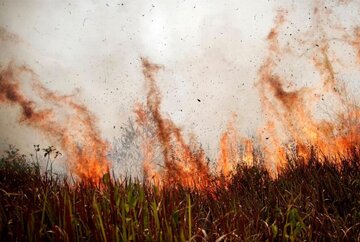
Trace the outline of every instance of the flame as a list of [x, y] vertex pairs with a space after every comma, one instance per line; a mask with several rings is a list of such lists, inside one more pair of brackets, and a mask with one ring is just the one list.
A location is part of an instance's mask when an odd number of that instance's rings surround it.
[[227, 178], [229, 177], [236, 166], [240, 162], [239, 141], [239, 135], [234, 126], [235, 114], [232, 120], [228, 124], [227, 130], [222, 134], [220, 141], [220, 149], [219, 156], [217, 162], [217, 172], [223, 175]]
[[[141, 58], [142, 62], [143, 74], [145, 78], [148, 92], [147, 93], [146, 105], [137, 105], [135, 109], [138, 125], [143, 128], [143, 133], [149, 133], [145, 131], [150, 129], [150, 134], [145, 135], [143, 148], [144, 154], [144, 171], [147, 177], [154, 180], [161, 185], [169, 185], [180, 184], [185, 187], [194, 188], [202, 188], [208, 186], [211, 182], [211, 174], [204, 151], [198, 146], [193, 139], [188, 145], [183, 137], [181, 129], [176, 126], [170, 119], [164, 118], [160, 111], [161, 99], [161, 95], [158, 87], [155, 81], [155, 74], [164, 67], [149, 62], [146, 58]], [[159, 148], [161, 157], [163, 162], [163, 166], [155, 170], [154, 161], [154, 152], [156, 144]]]
[[[0, 73], [0, 104], [16, 105], [20, 106], [21, 112], [20, 123], [39, 130], [43, 134], [52, 140], [56, 140], [67, 157], [66, 161], [71, 172], [75, 173], [79, 178], [85, 181], [94, 182], [101, 178], [104, 173], [108, 171], [110, 164], [106, 157], [108, 146], [101, 138], [100, 133], [96, 126], [96, 117], [83, 105], [75, 102], [71, 96], [61, 96], [49, 90], [42, 85], [37, 75], [28, 66], [17, 66], [11, 63], [7, 67], [3, 68]], [[21, 89], [21, 79], [26, 75], [30, 76], [33, 89], [45, 103], [56, 107], [52, 109], [41, 109], [37, 103], [24, 95]], [[61, 118], [61, 111], [65, 111], [68, 113], [65, 117]]]
[[[256, 85], [259, 91], [261, 104], [265, 113], [272, 118], [264, 129], [273, 145], [268, 145], [262, 140], [263, 147], [265, 147], [265, 160], [267, 160], [269, 168], [276, 167], [276, 171], [281, 170], [288, 162], [287, 155], [290, 150], [291, 143], [295, 145], [297, 154], [301, 158], [306, 162], [310, 158], [312, 150], [311, 146], [315, 147], [315, 155], [321, 160], [330, 159], [337, 162], [349, 155], [352, 148], [359, 144], [359, 137], [358, 133], [360, 126], [358, 121], [359, 107], [350, 101], [344, 84], [337, 79], [335, 70], [333, 64], [336, 61], [329, 58], [329, 45], [327, 40], [322, 41], [320, 49], [320, 55], [314, 55], [312, 58], [315, 68], [320, 74], [323, 85], [321, 91], [324, 94], [332, 95], [339, 104], [349, 109], [342, 113], [338, 113], [336, 120], [327, 121], [315, 119], [312, 114], [312, 105], [318, 101], [318, 95], [315, 95], [314, 90], [307, 88], [303, 88], [293, 91], [287, 91], [284, 87], [285, 83], [290, 83], [276, 73], [277, 61], [278, 56], [291, 55], [286, 48], [282, 48], [279, 44], [278, 35], [285, 18], [283, 12], [279, 12], [275, 26], [271, 31], [268, 37], [269, 46], [268, 49], [268, 55], [259, 71], [259, 79]], [[320, 14], [318, 9], [315, 14]], [[351, 120], [349, 123], [345, 120]]]
[[[306, 54], [297, 55], [287, 44], [282, 44], [280, 36], [287, 17], [287, 11], [279, 10], [275, 19], [275, 24], [267, 36], [267, 52], [259, 71], [255, 86], [258, 92], [262, 110], [264, 115], [264, 125], [257, 132], [257, 136], [252, 138], [243, 137], [235, 127], [235, 114], [221, 136], [219, 144], [220, 148], [215, 166], [211, 167], [203, 149], [193, 137], [187, 141], [184, 137], [181, 129], [171, 120], [161, 113], [162, 96], [156, 81], [156, 74], [165, 67], [152, 63], [147, 58], [141, 58], [142, 71], [146, 84], [146, 101], [135, 105], [136, 122], [140, 129], [138, 135], [142, 138], [143, 170], [146, 180], [161, 187], [179, 185], [193, 189], [210, 189], [217, 177], [225, 177], [225, 183], [230, 178], [238, 164], [249, 166], [263, 164], [274, 177], [286, 167], [294, 154], [296, 158], [306, 163], [314, 156], [321, 161], [328, 160], [339, 163], [342, 159], [351, 158], [353, 149], [360, 146], [360, 108], [349, 97], [345, 84], [338, 79], [337, 68], [341, 64], [331, 51], [331, 41], [340, 41], [352, 46], [360, 64], [360, 30], [357, 26], [351, 35], [330, 18], [331, 10], [325, 10], [323, 1], [315, 0], [314, 5], [314, 28], [305, 33], [305, 39], [300, 39], [298, 43], [308, 48]], [[67, 161], [71, 170], [82, 179], [93, 181], [97, 179], [109, 169], [110, 163], [106, 158], [107, 144], [100, 137], [100, 133], [96, 126], [96, 118], [85, 106], [75, 102], [72, 96], [61, 96], [45, 88], [35, 73], [29, 67], [9, 65], [0, 72], [0, 103], [20, 106], [22, 111], [20, 122], [40, 130], [44, 134], [58, 141], [64, 151], [69, 157]], [[305, 87], [295, 89], [292, 81], [280, 74], [278, 70], [281, 65], [281, 59], [287, 57], [296, 58], [308, 58], [321, 80], [313, 88]], [[54, 109], [40, 109], [34, 100], [28, 98], [21, 92], [20, 81], [21, 74], [30, 74], [35, 92], [47, 103], [71, 113], [66, 116], [67, 122], [61, 123]], [[334, 105], [345, 107], [345, 110], [336, 112], [332, 120], [314, 118], [314, 108], [324, 96], [330, 97]], [[334, 39], [327, 36], [327, 29], [320, 23], [327, 22], [337, 35]], [[15, 37], [1, 29], [3, 42]]]
[[255, 165], [254, 150], [254, 146], [253, 141], [249, 139], [245, 139], [243, 142], [244, 151], [242, 156], [242, 160], [246, 166], [251, 166]]
[[227, 179], [230, 178], [235, 169], [237, 165], [242, 164], [248, 166], [254, 165], [254, 152], [253, 141], [246, 138], [242, 138], [234, 126], [236, 116], [234, 113], [232, 120], [229, 121], [226, 131], [221, 135], [219, 149], [220, 149], [217, 161], [217, 174], [222, 175]]
[[[322, 85], [318, 88], [303, 87], [296, 90], [287, 90], [286, 86], [292, 86], [291, 81], [286, 79], [277, 73], [278, 61], [282, 56], [295, 56], [294, 52], [287, 47], [283, 47], [279, 38], [283, 26], [286, 22], [287, 11], [280, 10], [275, 20], [275, 25], [267, 36], [268, 46], [268, 53], [258, 73], [259, 77], [256, 84], [265, 118], [265, 125], [258, 132], [258, 136], [255, 141], [259, 142], [260, 150], [257, 155], [263, 154], [264, 164], [274, 177], [289, 164], [292, 155], [296, 154], [296, 158], [306, 163], [314, 154], [321, 162], [327, 159], [337, 163], [345, 158], [349, 158], [352, 149], [360, 144], [360, 138], [359, 107], [349, 100], [344, 83], [338, 80], [334, 64], [338, 64], [336, 60], [330, 56], [330, 45], [327, 38], [323, 38], [314, 53], [310, 54], [310, 59], [319, 74]], [[153, 128], [155, 136], [149, 136], [144, 154], [144, 169], [158, 180], [166, 184], [177, 183], [188, 187], [205, 188], [211, 175], [202, 150], [197, 150], [186, 144], [181, 134], [181, 130], [170, 120], [163, 117], [160, 111], [161, 97], [160, 92], [155, 82], [155, 73], [164, 67], [149, 62], [147, 59], [142, 59], [143, 71], [148, 87], [147, 103], [143, 106], [139, 106], [136, 112], [140, 126]], [[228, 179], [238, 164], [255, 165], [257, 159], [254, 147], [254, 140], [242, 137], [235, 128], [233, 119], [229, 123], [226, 131], [221, 135], [215, 177], [221, 175]], [[313, 115], [314, 107], [324, 95], [332, 95], [334, 103], [346, 107], [345, 112], [338, 112], [334, 120], [316, 119]], [[153, 167], [154, 147], [156, 143], [160, 146], [165, 166], [157, 170]], [[316, 0], [314, 13], [315, 19], [319, 20], [323, 14], [327, 17], [328, 13], [321, 13], [321, 3]], [[358, 51], [358, 30], [355, 34], [356, 40], [345, 39]], [[198, 174], [200, 186], [193, 182], [190, 178], [192, 173]], [[302, 40], [302, 44], [308, 44], [312, 41]], [[320, 27], [320, 32], [325, 33], [325, 29]], [[337, 31], [342, 29], [336, 26]]]

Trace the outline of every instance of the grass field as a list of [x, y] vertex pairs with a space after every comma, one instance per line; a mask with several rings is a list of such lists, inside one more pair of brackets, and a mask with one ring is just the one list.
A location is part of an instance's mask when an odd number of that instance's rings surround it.
[[[266, 38], [268, 45], [263, 49], [264, 55], [253, 86], [258, 91], [261, 123], [250, 137], [242, 136], [237, 127], [236, 114], [229, 122], [227, 127], [220, 136], [218, 158], [211, 160], [195, 137], [201, 130], [188, 134], [162, 110], [162, 92], [157, 83], [157, 73], [166, 71], [165, 66], [154, 63], [146, 57], [141, 57], [138, 64], [145, 80], [146, 99], [133, 105], [135, 117], [129, 119], [129, 125], [120, 126], [124, 133], [112, 148], [102, 137], [97, 117], [91, 110], [98, 106], [79, 102], [75, 94], [67, 95], [49, 89], [31, 67], [10, 62], [7, 66], [0, 68], [0, 105], [15, 107], [20, 111], [18, 123], [31, 128], [59, 147], [65, 156], [64, 163], [68, 177], [53, 172], [53, 157], [61, 155], [51, 146], [43, 150], [35, 144], [35, 154], [30, 157], [22, 156], [17, 149], [10, 147], [0, 159], [0, 241], [170, 241], [360, 241], [360, 107], [356, 90], [345, 84], [354, 82], [360, 61], [360, 28], [356, 26], [351, 32], [337, 20], [332, 24], [330, 17], [332, 12], [323, 1], [315, 1], [313, 10], [314, 26], [302, 34], [298, 28], [293, 44], [283, 37], [295, 31], [291, 18], [287, 21], [288, 11], [280, 9]], [[115, 167], [132, 167], [139, 179], [128, 176], [122, 177]], [[207, 111], [208, 123], [217, 118], [209, 104]], [[171, 96], [177, 94], [169, 91], [170, 102], [174, 110], [180, 107]], [[218, 93], [221, 100], [227, 100], [227, 87]], [[212, 91], [198, 89], [199, 93], [211, 97]], [[233, 63], [226, 61], [226, 72], [231, 72]], [[245, 112], [241, 115], [253, 121], [258, 119]], [[31, 84], [32, 95], [28, 95], [26, 83]], [[328, 21], [331, 34], [322, 25]], [[315, 80], [305, 80], [311, 71]], [[240, 74], [234, 81], [244, 82]], [[230, 80], [226, 74], [220, 82]], [[224, 103], [224, 110], [233, 109]], [[292, 72], [302, 74], [294, 78]], [[342, 48], [334, 43], [340, 43], [347, 48]], [[252, 95], [240, 92], [235, 95]], [[197, 97], [195, 103], [203, 102]]]
[[333, 164], [331, 160], [320, 162], [313, 155], [306, 164], [289, 157], [289, 165], [275, 179], [270, 177], [269, 173], [259, 166], [252, 167], [238, 166], [235, 172], [225, 181], [224, 177], [214, 176], [212, 185], [205, 189], [200, 190], [184, 188], [177, 184], [159, 188], [138, 180], [126, 179], [120, 180], [107, 173], [98, 183], [80, 182], [71, 182], [48, 172], [44, 174], [35, 163], [30, 163], [13, 148], [2, 157], [0, 165], [0, 237], [2, 241], [353, 241], [360, 240], [360, 163], [357, 149], [354, 149], [353, 154], [339, 164]]

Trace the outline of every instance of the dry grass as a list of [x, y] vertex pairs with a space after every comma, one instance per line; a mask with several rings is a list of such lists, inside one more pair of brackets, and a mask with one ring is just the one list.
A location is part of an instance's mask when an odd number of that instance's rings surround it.
[[328, 161], [321, 163], [313, 156], [307, 164], [292, 161], [290, 166], [281, 173], [277, 179], [271, 179], [267, 171], [259, 167], [247, 167], [239, 166], [228, 184], [220, 177], [214, 180], [215, 189], [207, 191], [189, 190], [176, 185], [162, 189], [129, 178], [121, 181], [113, 179], [109, 174], [105, 174], [101, 182], [97, 184], [80, 183], [70, 184], [65, 180], [55, 176], [41, 175], [36, 164], [30, 164], [15, 150], [10, 150], [0, 161], [0, 238], [5, 241], [190, 241], [360, 241], [360, 166], [359, 157], [355, 151], [351, 159], [345, 160], [340, 164], [336, 165]]

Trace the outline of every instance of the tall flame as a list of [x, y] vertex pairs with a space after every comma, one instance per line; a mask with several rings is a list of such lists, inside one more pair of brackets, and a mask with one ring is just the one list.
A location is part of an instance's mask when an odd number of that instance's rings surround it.
[[[165, 185], [180, 184], [187, 187], [194, 188], [200, 188], [208, 186], [211, 181], [211, 173], [204, 152], [201, 147], [197, 147], [196, 142], [186, 143], [183, 137], [181, 129], [176, 126], [170, 119], [164, 118], [160, 111], [161, 99], [161, 95], [155, 80], [155, 74], [164, 67], [151, 63], [147, 58], [142, 58], [142, 64], [143, 72], [147, 85], [147, 96], [146, 105], [137, 105], [136, 110], [138, 124], [145, 130], [152, 129], [152, 135], [148, 135], [144, 142], [144, 170], [146, 176], [156, 180], [161, 185]], [[155, 144], [159, 145], [161, 157], [163, 161], [163, 167], [156, 170], [153, 163], [153, 159]]]
[[[93, 182], [97, 181], [109, 168], [110, 164], [106, 157], [108, 146], [101, 138], [100, 133], [96, 126], [96, 117], [83, 105], [75, 102], [71, 96], [61, 96], [49, 90], [42, 85], [37, 75], [27, 66], [18, 66], [11, 64], [1, 70], [0, 75], [0, 104], [18, 105], [21, 109], [20, 123], [35, 128], [50, 139], [55, 140], [59, 143], [62, 150], [67, 156], [67, 163], [71, 172], [75, 174], [82, 180]], [[33, 89], [46, 104], [54, 106], [54, 109], [45, 108], [41, 109], [37, 103], [24, 95], [21, 89], [21, 78], [25, 78], [26, 75], [30, 76]], [[66, 112], [65, 117], [59, 112]]]
[[[220, 137], [220, 149], [215, 167], [209, 166], [209, 161], [200, 145], [192, 138], [187, 142], [180, 128], [172, 121], [161, 113], [161, 94], [156, 82], [156, 74], [165, 67], [152, 63], [146, 58], [141, 59], [143, 74], [147, 89], [146, 102], [135, 106], [136, 121], [139, 127], [142, 142], [144, 174], [147, 180], [161, 186], [181, 185], [188, 188], [203, 189], [211, 187], [215, 178], [220, 175], [229, 178], [238, 164], [252, 166], [262, 162], [274, 176], [286, 166], [294, 153], [298, 159], [306, 162], [315, 154], [320, 161], [327, 159], [337, 162], [352, 155], [353, 148], [360, 146], [360, 108], [349, 97], [345, 84], [338, 79], [337, 68], [340, 64], [331, 51], [332, 45], [329, 40], [342, 42], [350, 46], [355, 50], [358, 63], [360, 63], [360, 31], [358, 26], [349, 35], [344, 28], [330, 18], [331, 11], [327, 10], [322, 1], [314, 0], [314, 27], [307, 32], [305, 38], [298, 40], [299, 45], [308, 46], [306, 54], [297, 54], [286, 44], [282, 44], [280, 36], [287, 17], [287, 11], [279, 10], [275, 19], [275, 24], [267, 36], [267, 53], [258, 73], [258, 78], [255, 85], [257, 89], [264, 117], [264, 126], [259, 129], [256, 137], [250, 138], [242, 137], [235, 127], [235, 118], [230, 121], [226, 130]], [[96, 126], [96, 118], [85, 106], [74, 101], [73, 96], [61, 96], [49, 90], [42, 85], [37, 75], [28, 67], [10, 64], [0, 72], [0, 104], [20, 105], [21, 111], [20, 123], [34, 127], [50, 138], [57, 140], [68, 157], [67, 161], [71, 170], [82, 179], [95, 181], [108, 170], [110, 163], [105, 156], [109, 145], [100, 138], [100, 133]], [[307, 87], [288, 89], [296, 85], [278, 72], [282, 58], [290, 57], [294, 60], [305, 58], [312, 64], [315, 71], [319, 74], [320, 80], [313, 88]], [[21, 88], [20, 78], [29, 74], [32, 81], [33, 89], [46, 104], [65, 111], [66, 122], [61, 122], [61, 115], [53, 109], [39, 107], [34, 100], [24, 95]], [[331, 97], [332, 104], [346, 108], [336, 113], [333, 120], [314, 118], [314, 108], [324, 96]], [[334, 39], [327, 36], [327, 30], [321, 23], [324, 18], [337, 35]], [[3, 42], [16, 37], [0, 28]]]
[[[310, 146], [315, 147], [316, 155], [322, 160], [328, 158], [338, 162], [349, 155], [352, 148], [359, 144], [360, 138], [358, 134], [360, 126], [359, 119], [359, 107], [349, 100], [344, 85], [337, 80], [334, 68], [329, 56], [329, 47], [328, 42], [324, 40], [320, 49], [320, 55], [315, 55], [312, 59], [315, 67], [320, 74], [323, 84], [322, 93], [333, 95], [341, 105], [348, 108], [346, 112], [338, 113], [336, 120], [327, 121], [323, 120], [318, 120], [313, 117], [311, 106], [319, 99], [312, 89], [307, 88], [303, 88], [293, 91], [286, 91], [284, 86], [288, 81], [276, 74], [277, 58], [290, 53], [279, 45], [278, 34], [282, 25], [285, 21], [285, 17], [283, 12], [279, 12], [275, 26], [271, 31], [268, 37], [269, 46], [268, 51], [268, 55], [259, 71], [259, 79], [257, 83], [263, 110], [268, 116], [272, 118], [264, 128], [268, 134], [268, 138], [272, 141], [273, 145], [267, 145], [264, 151], [269, 168], [273, 168], [280, 169], [286, 165], [287, 161], [286, 155], [289, 151], [290, 142], [294, 144], [298, 155], [305, 161], [309, 160], [312, 150]], [[284, 133], [288, 141], [281, 138]]]
[[237, 165], [241, 164], [243, 165], [250, 166], [254, 165], [254, 152], [253, 141], [250, 139], [241, 137], [239, 133], [235, 127], [235, 119], [236, 115], [233, 115], [233, 117], [230, 121], [226, 130], [222, 135], [220, 139], [220, 143], [219, 148], [220, 149], [217, 161], [217, 173], [222, 175], [226, 178], [230, 178]]
[[227, 130], [223, 133], [220, 139], [220, 147], [219, 156], [217, 162], [217, 172], [220, 174], [224, 175], [225, 177], [229, 177], [237, 164], [239, 164], [240, 160], [239, 139], [240, 138], [238, 133], [234, 126], [234, 122], [235, 116], [234, 117], [228, 124]]
[[[310, 57], [315, 69], [319, 74], [322, 84], [318, 90], [306, 87], [295, 90], [286, 90], [291, 82], [277, 73], [280, 58], [287, 55], [297, 57], [289, 47], [283, 47], [278, 37], [286, 20], [287, 11], [280, 10], [275, 20], [275, 25], [268, 35], [268, 53], [258, 73], [259, 77], [255, 85], [259, 93], [260, 100], [265, 117], [265, 125], [259, 130], [258, 135], [254, 140], [242, 137], [238, 133], [234, 126], [234, 120], [230, 121], [226, 131], [222, 135], [220, 139], [220, 148], [216, 166], [217, 175], [223, 175], [228, 178], [240, 162], [250, 166], [254, 165], [261, 155], [265, 165], [274, 177], [282, 169], [287, 166], [292, 154], [296, 154], [297, 159], [307, 162], [314, 155], [321, 160], [327, 159], [337, 162], [351, 155], [353, 148], [360, 144], [360, 124], [359, 119], [360, 109], [353, 101], [349, 100], [345, 85], [337, 79], [334, 62], [329, 53], [330, 47], [328, 39], [324, 38]], [[192, 187], [199, 187], [198, 183], [190, 182], [189, 177], [195, 172], [203, 188], [207, 186], [207, 182], [211, 176], [210, 169], [207, 165], [203, 151], [195, 149], [185, 143], [180, 131], [171, 120], [164, 118], [160, 112], [161, 96], [155, 81], [155, 73], [164, 67], [149, 62], [147, 59], [142, 59], [143, 71], [148, 87], [147, 102], [145, 106], [137, 105], [138, 124], [143, 127], [153, 127], [154, 136], [147, 136], [146, 149], [144, 149], [144, 170], [164, 183], [177, 183]], [[313, 109], [323, 95], [331, 95], [335, 103], [346, 107], [345, 112], [338, 112], [333, 120], [318, 119], [313, 116]], [[154, 149], [157, 142], [161, 148], [164, 163], [164, 167], [158, 170], [154, 169]], [[344, 40], [350, 44], [358, 51], [358, 31], [355, 31], [355, 40], [346, 35]], [[316, 1], [314, 13], [317, 20], [321, 14], [320, 2]], [[253, 141], [259, 141], [260, 150], [255, 152]], [[307, 40], [301, 40], [302, 45], [309, 44]]]

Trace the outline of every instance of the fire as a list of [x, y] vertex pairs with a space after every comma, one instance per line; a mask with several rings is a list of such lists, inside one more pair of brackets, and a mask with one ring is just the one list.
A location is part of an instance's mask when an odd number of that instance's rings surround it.
[[[144, 136], [144, 171], [145, 175], [156, 182], [161, 185], [166, 185], [181, 184], [187, 187], [196, 188], [203, 188], [209, 186], [212, 176], [204, 152], [201, 147], [197, 146], [196, 142], [186, 143], [183, 137], [182, 132], [170, 119], [164, 118], [160, 111], [161, 99], [161, 95], [155, 81], [155, 74], [164, 67], [151, 63], [146, 59], [142, 57], [142, 62], [143, 74], [145, 78], [148, 90], [147, 94], [146, 105], [137, 105], [135, 112], [137, 115], [137, 123], [143, 129], [143, 133], [150, 133]], [[158, 145], [163, 166], [157, 170], [154, 165], [154, 151]]]
[[240, 161], [239, 139], [239, 135], [234, 126], [235, 116], [234, 116], [233, 120], [230, 121], [228, 125], [227, 129], [222, 135], [220, 141], [220, 149], [219, 156], [217, 162], [217, 171], [218, 173], [223, 175], [227, 178], [229, 177], [236, 166]]
[[[143, 169], [146, 180], [159, 186], [181, 185], [193, 189], [208, 189], [220, 175], [226, 180], [231, 177], [237, 165], [241, 164], [247, 166], [264, 165], [274, 177], [286, 167], [294, 154], [297, 158], [305, 163], [313, 156], [322, 161], [327, 159], [336, 162], [351, 156], [354, 148], [360, 146], [360, 108], [349, 97], [344, 83], [338, 79], [337, 68], [341, 63], [332, 53], [330, 39], [345, 43], [355, 50], [358, 63], [360, 59], [360, 31], [358, 27], [354, 29], [352, 34], [348, 34], [338, 23], [332, 27], [340, 34], [334, 38], [327, 37], [327, 31], [321, 24], [322, 18], [333, 24], [321, 1], [315, 1], [314, 14], [314, 29], [308, 31], [305, 38], [297, 42], [304, 46], [308, 46], [306, 54], [296, 54], [287, 44], [282, 44], [280, 36], [287, 18], [287, 11], [278, 11], [274, 26], [268, 34], [266, 56], [259, 70], [255, 88], [257, 89], [264, 117], [264, 124], [257, 132], [257, 136], [250, 138], [242, 136], [235, 126], [235, 114], [220, 138], [217, 162], [212, 168], [204, 151], [194, 138], [186, 140], [181, 129], [161, 112], [162, 95], [156, 81], [156, 74], [165, 67], [152, 63], [146, 58], [141, 59], [142, 71], [146, 84], [146, 101], [135, 105], [136, 122], [140, 129], [138, 135], [142, 138]], [[67, 163], [71, 171], [84, 180], [95, 181], [109, 170], [110, 162], [106, 157], [108, 145], [101, 137], [96, 125], [96, 118], [85, 106], [74, 101], [73, 96], [61, 96], [49, 90], [42, 85], [37, 75], [28, 67], [10, 64], [0, 72], [0, 104], [18, 105], [21, 109], [20, 123], [37, 129], [50, 138], [58, 141], [62, 149], [68, 156]], [[313, 65], [314, 71], [318, 73], [319, 81], [314, 87], [302, 87], [294, 90], [294, 84], [278, 71], [284, 57], [291, 57], [295, 60], [304, 58]], [[62, 122], [59, 114], [53, 109], [45, 108], [41, 109], [34, 100], [24, 95], [19, 80], [25, 75], [30, 75], [34, 92], [49, 105], [66, 111], [66, 122]], [[333, 120], [314, 118], [314, 108], [324, 96], [330, 97], [334, 105], [341, 105], [345, 110], [336, 112]], [[7, 39], [14, 36], [7, 34]]]
[[[359, 107], [349, 100], [345, 86], [337, 78], [336, 71], [333, 64], [337, 61], [330, 57], [330, 45], [327, 39], [322, 39], [317, 50], [309, 57], [319, 74], [322, 85], [319, 90], [307, 87], [300, 88], [296, 90], [288, 90], [284, 87], [292, 82], [277, 74], [278, 59], [284, 56], [294, 56], [293, 50], [282, 46], [279, 37], [283, 26], [286, 22], [287, 11], [278, 11], [274, 27], [268, 35], [268, 53], [258, 73], [259, 77], [256, 84], [266, 121], [264, 127], [260, 128], [255, 139], [244, 138], [239, 134], [234, 126], [234, 120], [230, 121], [226, 130], [220, 138], [220, 148], [214, 176], [222, 175], [226, 178], [230, 177], [237, 164], [254, 165], [261, 159], [274, 177], [286, 167], [294, 154], [298, 160], [306, 162], [314, 155], [321, 161], [326, 159], [337, 162], [352, 155], [353, 148], [360, 144], [360, 138]], [[149, 62], [147, 59], [142, 59], [143, 71], [148, 87], [147, 103], [143, 106], [139, 105], [136, 112], [138, 116], [138, 124], [143, 127], [152, 127], [154, 131], [154, 136], [148, 136], [144, 153], [144, 169], [159, 181], [165, 184], [177, 183], [187, 187], [204, 188], [208, 185], [211, 173], [202, 150], [197, 150], [186, 144], [181, 134], [181, 130], [170, 120], [163, 117], [160, 111], [161, 97], [160, 92], [155, 82], [155, 73], [164, 67]], [[313, 115], [313, 108], [324, 94], [334, 97], [334, 103], [348, 108], [343, 112], [339, 112], [334, 120], [326, 120], [316, 119]], [[160, 145], [163, 158], [164, 166], [156, 171], [153, 165], [155, 144]], [[358, 51], [358, 31], [355, 31], [355, 41], [348, 36], [344, 39]], [[314, 11], [315, 19], [320, 19], [322, 6], [316, 6]], [[198, 182], [193, 182], [191, 174], [198, 174]], [[255, 151], [253, 143], [258, 141], [259, 151]], [[305, 40], [301, 40], [301, 44], [310, 44]]]
[[223, 133], [220, 139], [220, 149], [217, 161], [217, 174], [222, 175], [226, 178], [230, 178], [237, 165], [241, 164], [243, 165], [250, 166], [254, 165], [254, 152], [253, 141], [250, 139], [242, 138], [234, 126], [235, 120], [236, 115], [234, 115], [232, 120], [228, 124], [227, 130]]
[[[101, 138], [100, 133], [96, 126], [96, 117], [83, 105], [75, 102], [71, 96], [61, 96], [49, 90], [42, 85], [37, 75], [28, 66], [18, 66], [11, 64], [1, 70], [0, 75], [0, 104], [16, 105], [21, 108], [21, 112], [20, 123], [29, 126], [38, 130], [50, 139], [59, 143], [61, 149], [67, 156], [67, 163], [71, 172], [75, 174], [81, 179], [85, 181], [96, 182], [109, 168], [110, 164], [106, 157], [108, 146]], [[35, 101], [25, 96], [21, 89], [21, 80], [29, 75], [33, 89], [46, 104], [54, 106], [54, 109], [46, 108], [41, 109]], [[65, 120], [62, 121], [61, 111], [66, 112]]]
[[245, 165], [249, 166], [253, 166], [255, 161], [254, 158], [254, 146], [253, 141], [249, 139], [245, 139], [243, 142], [244, 151], [242, 156], [242, 160], [245, 164]]
[[[259, 79], [257, 84], [263, 109], [272, 119], [265, 128], [269, 138], [274, 145], [265, 147], [265, 160], [271, 161], [268, 167], [275, 166], [277, 171], [288, 164], [286, 156], [289, 151], [290, 144], [295, 145], [297, 154], [301, 158], [306, 162], [310, 158], [312, 150], [311, 147], [314, 147], [316, 156], [321, 160], [330, 159], [337, 162], [350, 155], [351, 150], [359, 144], [359, 133], [360, 124], [358, 121], [359, 107], [349, 100], [346, 91], [345, 85], [337, 79], [334, 64], [335, 60], [330, 59], [328, 39], [323, 40], [323, 43], [319, 44], [319, 51], [311, 57], [314, 64], [315, 69], [319, 72], [323, 85], [321, 89], [321, 95], [332, 95], [335, 101], [341, 105], [349, 109], [344, 112], [338, 113], [337, 119], [328, 121], [314, 119], [312, 112], [312, 107], [319, 99], [314, 90], [307, 88], [303, 88], [293, 91], [286, 91], [284, 85], [289, 82], [276, 73], [277, 61], [279, 56], [291, 55], [292, 53], [279, 45], [278, 35], [285, 18], [283, 12], [279, 12], [279, 15], [276, 20], [276, 26], [273, 28], [268, 37], [269, 44], [267, 57], [259, 71]], [[321, 11], [317, 10], [315, 14], [319, 15]], [[263, 140], [263, 147], [267, 146]]]

